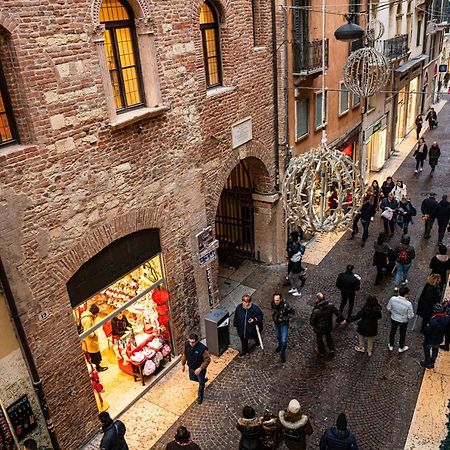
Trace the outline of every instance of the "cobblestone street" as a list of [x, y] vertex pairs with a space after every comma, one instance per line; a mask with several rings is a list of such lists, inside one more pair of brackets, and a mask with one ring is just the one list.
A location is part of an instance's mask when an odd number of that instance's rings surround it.
[[[180, 423], [189, 428], [194, 439], [204, 450], [226, 450], [237, 449], [239, 434], [234, 425], [244, 405], [252, 405], [260, 415], [266, 407], [273, 412], [286, 407], [290, 399], [298, 398], [306, 414], [311, 418], [314, 431], [308, 442], [308, 449], [317, 449], [320, 437], [326, 427], [334, 424], [338, 414], [343, 410], [347, 415], [350, 429], [355, 433], [361, 450], [403, 449], [424, 371], [419, 365], [422, 354], [422, 339], [417, 326], [411, 331], [414, 321], [410, 323], [407, 338], [408, 352], [401, 354], [388, 352], [387, 345], [390, 318], [384, 309], [373, 357], [355, 352], [356, 325], [352, 324], [334, 332], [337, 350], [334, 359], [319, 358], [314, 351], [314, 336], [308, 321], [315, 293], [322, 290], [337, 306], [340, 298], [335, 283], [337, 275], [350, 263], [354, 264], [356, 273], [362, 275], [362, 285], [355, 307], [356, 311], [362, 305], [366, 295], [373, 292], [384, 306], [393, 294], [393, 282], [390, 277], [380, 286], [374, 286], [375, 270], [372, 266], [373, 241], [382, 229], [379, 212], [369, 230], [370, 235], [366, 246], [361, 248], [360, 234], [355, 240], [348, 240], [350, 233], [346, 233], [318, 266], [309, 266], [309, 276], [301, 297], [292, 297], [282, 285], [286, 270], [285, 266], [258, 266], [242, 284], [256, 289], [253, 299], [264, 308], [266, 320], [263, 335], [265, 350], [256, 349], [247, 357], [235, 359], [207, 389], [204, 403], [200, 406], [194, 403], [153, 448], [160, 450], [173, 436]], [[446, 105], [439, 116], [439, 128], [425, 133], [428, 146], [435, 140], [440, 144], [442, 154], [434, 178], [429, 177], [430, 168], [427, 163], [422, 173], [414, 176], [415, 160], [410, 153], [394, 176], [394, 180], [402, 179], [406, 183], [411, 200], [419, 212], [410, 228], [411, 242], [417, 253], [409, 277], [414, 306], [428, 274], [428, 263], [437, 250], [437, 227], [435, 223], [430, 241], [422, 239], [423, 225], [420, 216], [420, 205], [425, 195], [431, 191], [437, 192], [439, 200], [443, 193], [450, 193], [449, 160], [450, 106]], [[281, 291], [298, 313], [290, 328], [287, 362], [282, 366], [274, 352], [276, 343], [269, 310], [271, 296], [274, 291]], [[399, 242], [400, 232], [399, 227], [390, 243], [393, 247]], [[449, 245], [448, 233], [444, 241]]]

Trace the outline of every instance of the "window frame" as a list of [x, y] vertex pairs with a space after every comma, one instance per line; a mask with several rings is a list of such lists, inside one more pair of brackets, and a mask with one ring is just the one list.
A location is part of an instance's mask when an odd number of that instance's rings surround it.
[[[199, 24], [200, 26], [201, 41], [203, 54], [203, 59], [205, 74], [206, 89], [212, 89], [223, 86], [222, 59], [220, 36], [220, 29], [219, 14], [215, 6], [210, 1], [206, 0], [204, 3], [210, 8], [214, 18], [214, 24]], [[218, 77], [218, 82], [215, 84], [210, 84], [210, 79], [206, 38], [205, 30], [209, 30], [210, 29], [214, 30], [216, 49], [216, 54]]]
[[[342, 80], [339, 84], [339, 112], [338, 116], [341, 117], [348, 113], [350, 109], [350, 92], [345, 86], [344, 82]], [[347, 109], [343, 110], [342, 109], [342, 104], [343, 86], [346, 90], [347, 94]]]
[[321, 107], [322, 102], [320, 102], [320, 108], [317, 107], [317, 100], [320, 95], [322, 95], [322, 91], [320, 90], [321, 91], [317, 91], [314, 93], [315, 103], [315, 112], [314, 123], [315, 129], [316, 131], [320, 130], [327, 125], [328, 109], [328, 92], [329, 91], [325, 90], [325, 120], [321, 116], [322, 122], [319, 124], [317, 124], [317, 113], [319, 109], [321, 112]]
[[[310, 135], [310, 98], [308, 97], [301, 97], [300, 99], [296, 99], [295, 102], [295, 141], [298, 142], [303, 139]], [[303, 135], [298, 135], [298, 118], [297, 105], [302, 102], [306, 103], [306, 131]]]
[[0, 148], [9, 145], [18, 144], [19, 142], [18, 136], [17, 127], [11, 101], [5, 76], [3, 70], [0, 60], [0, 94], [2, 97], [5, 110], [6, 117], [11, 135], [11, 139], [6, 141], [2, 141], [0, 136]]
[[[127, 105], [126, 98], [126, 94], [123, 77], [123, 69], [120, 62], [120, 56], [117, 39], [116, 30], [123, 28], [128, 28], [131, 34], [133, 51], [135, 62], [138, 86], [141, 102], [131, 106], [125, 106], [119, 109], [115, 104], [114, 85], [111, 79], [111, 83], [113, 90], [113, 101], [116, 108], [116, 114], [122, 114], [146, 106], [146, 100], [140, 56], [139, 52], [138, 39], [135, 22], [135, 15], [133, 10], [126, 0], [118, 0], [128, 13], [129, 19], [116, 21], [100, 22], [105, 28], [104, 33], [108, 33], [110, 38], [113, 51], [113, 57], [115, 62], [118, 79], [120, 97], [123, 105]], [[107, 62], [108, 60], [106, 50], [106, 37], [105, 40], [105, 47], [104, 49]], [[108, 64], [108, 73], [111, 78], [111, 72]]]
[[356, 103], [355, 100], [356, 95], [353, 93], [351, 94], [352, 98], [352, 109], [357, 107], [360, 106], [361, 102], [361, 96], [356, 96], [358, 97], [358, 101]]

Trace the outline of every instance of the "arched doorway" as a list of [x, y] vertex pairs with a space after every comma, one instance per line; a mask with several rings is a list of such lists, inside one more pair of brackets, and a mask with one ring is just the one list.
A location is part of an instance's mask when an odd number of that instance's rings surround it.
[[233, 170], [227, 180], [221, 195], [216, 215], [215, 226], [216, 237], [219, 241], [219, 262], [226, 262], [234, 265], [242, 259], [253, 259], [255, 255], [254, 222], [253, 205], [252, 195], [254, 187], [248, 165], [243, 161], [241, 161]]

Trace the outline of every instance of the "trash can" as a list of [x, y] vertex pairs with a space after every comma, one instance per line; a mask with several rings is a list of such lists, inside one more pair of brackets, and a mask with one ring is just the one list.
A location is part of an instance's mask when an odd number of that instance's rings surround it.
[[228, 347], [230, 343], [229, 326], [229, 315], [228, 311], [217, 309], [213, 309], [205, 318], [205, 323], [206, 341], [209, 352], [215, 355], [220, 356]]

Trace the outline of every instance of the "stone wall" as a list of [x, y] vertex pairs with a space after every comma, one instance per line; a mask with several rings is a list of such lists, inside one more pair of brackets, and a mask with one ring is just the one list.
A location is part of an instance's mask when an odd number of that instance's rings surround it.
[[[99, 36], [95, 15], [100, 1], [52, 2], [28, 2], [4, 0], [0, 13], [0, 54], [12, 101], [21, 144], [0, 148], [0, 249], [22, 321], [42, 379], [61, 445], [66, 450], [74, 449], [97, 428], [96, 405], [84, 363], [65, 284], [84, 262], [116, 239], [143, 228], [156, 227], [160, 229], [163, 254], [171, 297], [172, 323], [178, 347], [186, 331], [199, 328], [202, 315], [208, 308], [205, 269], [198, 268], [194, 236], [205, 226], [213, 223], [220, 194], [226, 178], [239, 160], [251, 156], [263, 162], [268, 177], [267, 190], [275, 184], [270, 27], [270, 1], [261, 1], [263, 29], [258, 49], [253, 48], [251, 3], [246, 0], [214, 2], [222, 12], [221, 31], [224, 89], [206, 90], [198, 17], [202, 2], [134, 0], [130, 3], [138, 17], [143, 17], [156, 50], [157, 71], [162, 106], [141, 119], [115, 126], [110, 116], [105, 79], [97, 53]], [[241, 148], [231, 149], [231, 125], [246, 117], [252, 117], [254, 139]], [[266, 245], [264, 251], [269, 261], [276, 261], [283, 254], [273, 254], [283, 245]], [[38, 322], [37, 315], [44, 310], [50, 314], [46, 320]], [[261, 226], [275, 221], [273, 217]]]

